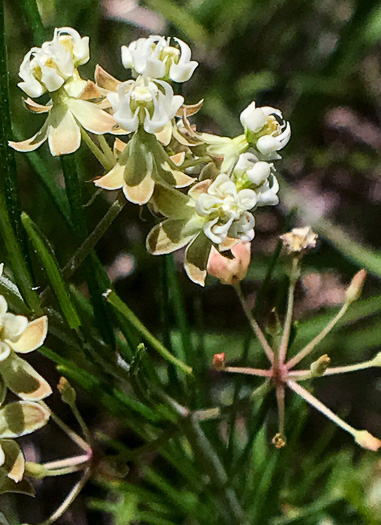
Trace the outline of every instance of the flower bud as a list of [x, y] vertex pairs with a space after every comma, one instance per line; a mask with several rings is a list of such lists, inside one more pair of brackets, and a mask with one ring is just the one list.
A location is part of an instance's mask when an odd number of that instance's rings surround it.
[[225, 354], [223, 351], [222, 353], [218, 353], [214, 354], [213, 359], [213, 365], [216, 370], [220, 371], [224, 370], [225, 366]]
[[59, 391], [61, 395], [62, 401], [70, 406], [74, 405], [76, 401], [76, 393], [74, 389], [70, 384], [65, 377], [61, 377], [57, 386]]
[[231, 250], [235, 258], [230, 259], [222, 255], [213, 247], [209, 258], [207, 271], [211, 275], [218, 278], [222, 284], [236, 285], [246, 277], [251, 258], [251, 247], [249, 242], [236, 244]]
[[357, 431], [354, 435], [355, 440], [357, 444], [364, 448], [373, 451], [377, 451], [380, 447], [381, 449], [381, 440], [377, 438], [365, 430], [361, 430], [363, 431]]
[[353, 278], [346, 292], [346, 302], [351, 303], [357, 300], [360, 296], [366, 279], [367, 273], [364, 269], [362, 269], [356, 273]]
[[322, 376], [330, 365], [331, 361], [330, 357], [326, 354], [325, 354], [321, 356], [315, 361], [310, 365], [311, 375], [316, 377], [321, 376]]

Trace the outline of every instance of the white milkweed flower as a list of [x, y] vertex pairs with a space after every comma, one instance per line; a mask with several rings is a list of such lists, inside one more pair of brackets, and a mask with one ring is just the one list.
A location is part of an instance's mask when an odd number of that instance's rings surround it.
[[198, 198], [195, 204], [195, 208], [198, 215], [207, 218], [203, 226], [204, 233], [214, 244], [222, 244], [228, 236], [243, 241], [251, 241], [254, 237], [254, 227], [255, 221], [253, 215], [248, 211], [255, 207], [257, 203], [257, 197], [255, 192], [250, 189], [243, 189], [238, 191], [234, 182], [225, 174], [220, 174], [210, 186], [206, 193], [202, 193]]
[[257, 107], [254, 101], [250, 105], [241, 112], [240, 119], [249, 142], [255, 147], [265, 160], [273, 160], [281, 158], [276, 152], [286, 146], [291, 136], [291, 128], [289, 122], [284, 120], [281, 111], [275, 108], [266, 106], [262, 107]]
[[174, 95], [171, 87], [168, 83], [158, 80], [152, 81], [141, 76], [136, 80], [130, 80], [118, 85], [117, 92], [108, 94], [108, 98], [112, 106], [114, 113], [114, 118], [123, 128], [128, 133], [137, 131], [139, 125], [143, 125], [145, 132], [154, 134], [163, 129], [166, 124], [172, 120], [185, 100], [182, 96]]
[[34, 47], [26, 54], [20, 67], [19, 74], [23, 81], [18, 84], [21, 89], [31, 97], [39, 97], [47, 91], [51, 93], [56, 91], [75, 75], [76, 68], [89, 60], [89, 37], [82, 38], [76, 30], [68, 27], [55, 29], [53, 40], [43, 43], [41, 48]]
[[198, 64], [197, 62], [191, 60], [191, 51], [188, 45], [178, 38], [172, 38], [180, 47], [171, 46], [170, 43], [171, 38], [156, 35], [152, 35], [147, 38], [141, 38], [133, 42], [128, 46], [122, 46], [122, 60], [123, 66], [127, 69], [131, 69], [135, 76], [141, 75], [156, 79], [172, 80], [176, 82], [184, 82], [189, 80]]
[[238, 184], [244, 187], [249, 187], [255, 191], [257, 196], [257, 207], [269, 205], [276, 205], [280, 202], [277, 194], [279, 190], [279, 184], [273, 172], [274, 168], [273, 164], [264, 161], [260, 161], [257, 156], [252, 153], [248, 152], [240, 155], [240, 156], [233, 172], [234, 177]]

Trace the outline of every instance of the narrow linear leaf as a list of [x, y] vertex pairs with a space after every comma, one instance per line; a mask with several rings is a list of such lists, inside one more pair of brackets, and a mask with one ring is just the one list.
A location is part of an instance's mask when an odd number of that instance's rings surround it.
[[23, 212], [22, 217], [22, 222], [42, 265], [44, 268], [52, 289], [57, 299], [63, 314], [69, 325], [73, 329], [77, 330], [80, 325], [80, 319], [73, 305], [65, 283], [63, 279], [53, 251], [47, 242], [43, 237], [37, 226], [27, 214]]
[[164, 345], [153, 335], [148, 330], [128, 307], [119, 297], [115, 292], [111, 291], [107, 296], [107, 301], [121, 313], [126, 319], [148, 343], [165, 359], [179, 368], [184, 372], [188, 374], [192, 374], [192, 368], [187, 365], [172, 355]]
[[23, 10], [28, 20], [33, 34], [33, 38], [36, 45], [40, 45], [46, 40], [45, 31], [38, 8], [36, 0], [22, 0], [22, 4]]

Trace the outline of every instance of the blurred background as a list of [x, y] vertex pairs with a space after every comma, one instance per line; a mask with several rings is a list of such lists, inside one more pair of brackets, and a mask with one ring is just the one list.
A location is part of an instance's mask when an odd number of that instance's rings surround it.
[[[321, 353], [327, 352], [335, 365], [368, 359], [381, 349], [381, 55], [381, 1], [372, 0], [213, 0], [39, 0], [38, 5], [50, 40], [54, 27], [71, 26], [90, 38], [91, 60], [81, 70], [83, 77], [92, 78], [97, 63], [122, 81], [129, 73], [121, 65], [120, 46], [150, 34], [178, 36], [189, 44], [199, 65], [190, 81], [180, 89], [190, 105], [205, 98], [204, 107], [192, 121], [201, 130], [233, 137], [241, 132], [239, 114], [251, 101], [280, 108], [292, 127], [292, 137], [278, 164], [281, 188], [281, 205], [258, 213], [252, 263], [244, 290], [252, 307], [278, 244], [278, 236], [291, 227], [309, 224], [320, 234], [317, 249], [306, 257], [302, 279], [297, 290], [296, 316], [299, 321], [294, 345], [296, 349], [319, 331], [342, 300], [350, 277], [362, 266], [370, 272], [362, 298], [333, 334], [321, 346]], [[164, 324], [175, 322], [162, 316], [165, 292], [155, 284], [161, 279], [165, 262], [145, 253], [145, 236], [155, 221], [146, 210], [127, 205], [96, 249], [120, 295], [155, 333], [160, 334]], [[329, 454], [343, 453], [342, 464], [349, 467], [338, 478], [336, 489], [345, 494], [346, 506], [322, 515], [319, 524], [381, 524], [381, 464], [376, 454], [361, 454], [344, 434], [334, 432], [321, 416], [309, 410], [299, 437], [301, 455], [315, 446], [317, 438], [329, 435]], [[193, 336], [202, 338], [208, 355], [224, 350], [232, 361], [240, 355], [249, 331], [233, 291], [210, 278], [204, 290], [187, 280], [181, 267], [182, 253], [175, 255]], [[381, 436], [381, 374], [374, 370], [320, 381], [316, 391], [320, 398], [354, 425]], [[34, 42], [19, 2], [5, 0], [12, 115], [15, 136], [20, 140], [35, 133], [45, 118], [28, 114], [21, 104], [22, 92], [17, 88], [19, 64]], [[58, 212], [52, 207], [45, 188], [27, 158], [17, 154], [22, 206], [55, 243], [56, 255], [63, 266], [73, 241]], [[89, 179], [102, 174], [101, 168], [83, 146], [79, 156], [90, 228], [97, 224], [114, 196], [96, 193]], [[275, 266], [270, 283], [256, 312], [263, 326], [269, 322], [269, 313], [274, 306], [283, 314], [287, 284], [282, 257]], [[91, 484], [60, 523], [119, 523], [105, 513], [85, 510], [90, 500], [106, 496], [102, 488]], [[8, 510], [14, 508], [24, 521], [32, 512], [36, 522], [52, 510], [49, 499], [58, 487], [44, 483], [34, 503], [23, 497], [0, 499]], [[83, 396], [82, 407], [94, 429], [118, 433], [105, 410], [95, 409], [92, 401]], [[45, 144], [39, 151], [48, 172], [60, 172], [59, 161], [50, 157]], [[213, 388], [226, 389], [229, 398], [229, 385], [211, 373], [206, 377]], [[246, 363], [259, 365], [261, 358], [258, 348], [253, 344]], [[53, 375], [52, 365], [44, 360], [37, 367]], [[41, 440], [41, 448], [51, 439], [47, 433]], [[76, 284], [83, 287], [80, 274]], [[62, 452], [71, 446], [63, 443]]]

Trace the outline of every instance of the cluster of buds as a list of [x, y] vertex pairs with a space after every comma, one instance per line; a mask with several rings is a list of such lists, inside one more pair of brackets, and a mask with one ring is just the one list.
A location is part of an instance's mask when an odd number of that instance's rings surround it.
[[[33, 488], [27, 478], [24, 478], [25, 468], [25, 462], [23, 453], [15, 438], [31, 433], [41, 428], [48, 422], [50, 415], [49, 410], [38, 402], [51, 394], [51, 388], [44, 378], [24, 359], [19, 356], [28, 353], [40, 347], [46, 338], [47, 330], [47, 320], [45, 316], [30, 322], [26, 317], [9, 312], [7, 303], [4, 297], [0, 295], [0, 493], [9, 492], [19, 492], [33, 495]], [[8, 403], [5, 402], [8, 389], [21, 400]]]
[[[89, 60], [89, 41], [70, 28], [55, 29], [53, 40], [31, 50], [24, 59], [19, 73], [23, 81], [19, 85], [29, 97], [38, 97], [47, 91], [52, 99], [44, 106], [29, 98], [25, 100], [26, 107], [36, 113], [50, 113], [42, 129], [31, 139], [10, 145], [18, 151], [36, 150], [47, 138], [52, 155], [71, 153], [80, 147], [81, 136], [103, 165], [105, 173], [94, 181], [96, 186], [108, 190], [122, 190], [127, 200], [138, 205], [148, 205], [161, 221], [147, 236], [147, 250], [153, 254], [164, 254], [186, 247], [184, 267], [190, 279], [201, 285], [205, 283], [210, 255], [215, 249], [226, 258], [234, 258], [233, 247], [237, 244], [253, 241], [255, 233], [255, 211], [258, 207], [277, 205], [279, 187], [275, 173], [274, 161], [280, 158], [279, 152], [287, 143], [291, 135], [290, 126], [277, 108], [257, 107], [253, 101], [240, 115], [243, 133], [233, 139], [200, 132], [187, 120], [202, 108], [202, 101], [193, 105], [185, 105], [183, 96], [175, 94], [171, 84], [189, 81], [198, 64], [192, 59], [189, 46], [181, 40], [155, 36], [139, 39], [121, 49], [122, 64], [132, 77], [119, 81], [99, 66], [95, 69], [95, 82], [81, 78], [77, 68]], [[107, 133], [118, 135], [111, 150], [103, 135]], [[97, 135], [97, 142], [87, 132]]]

